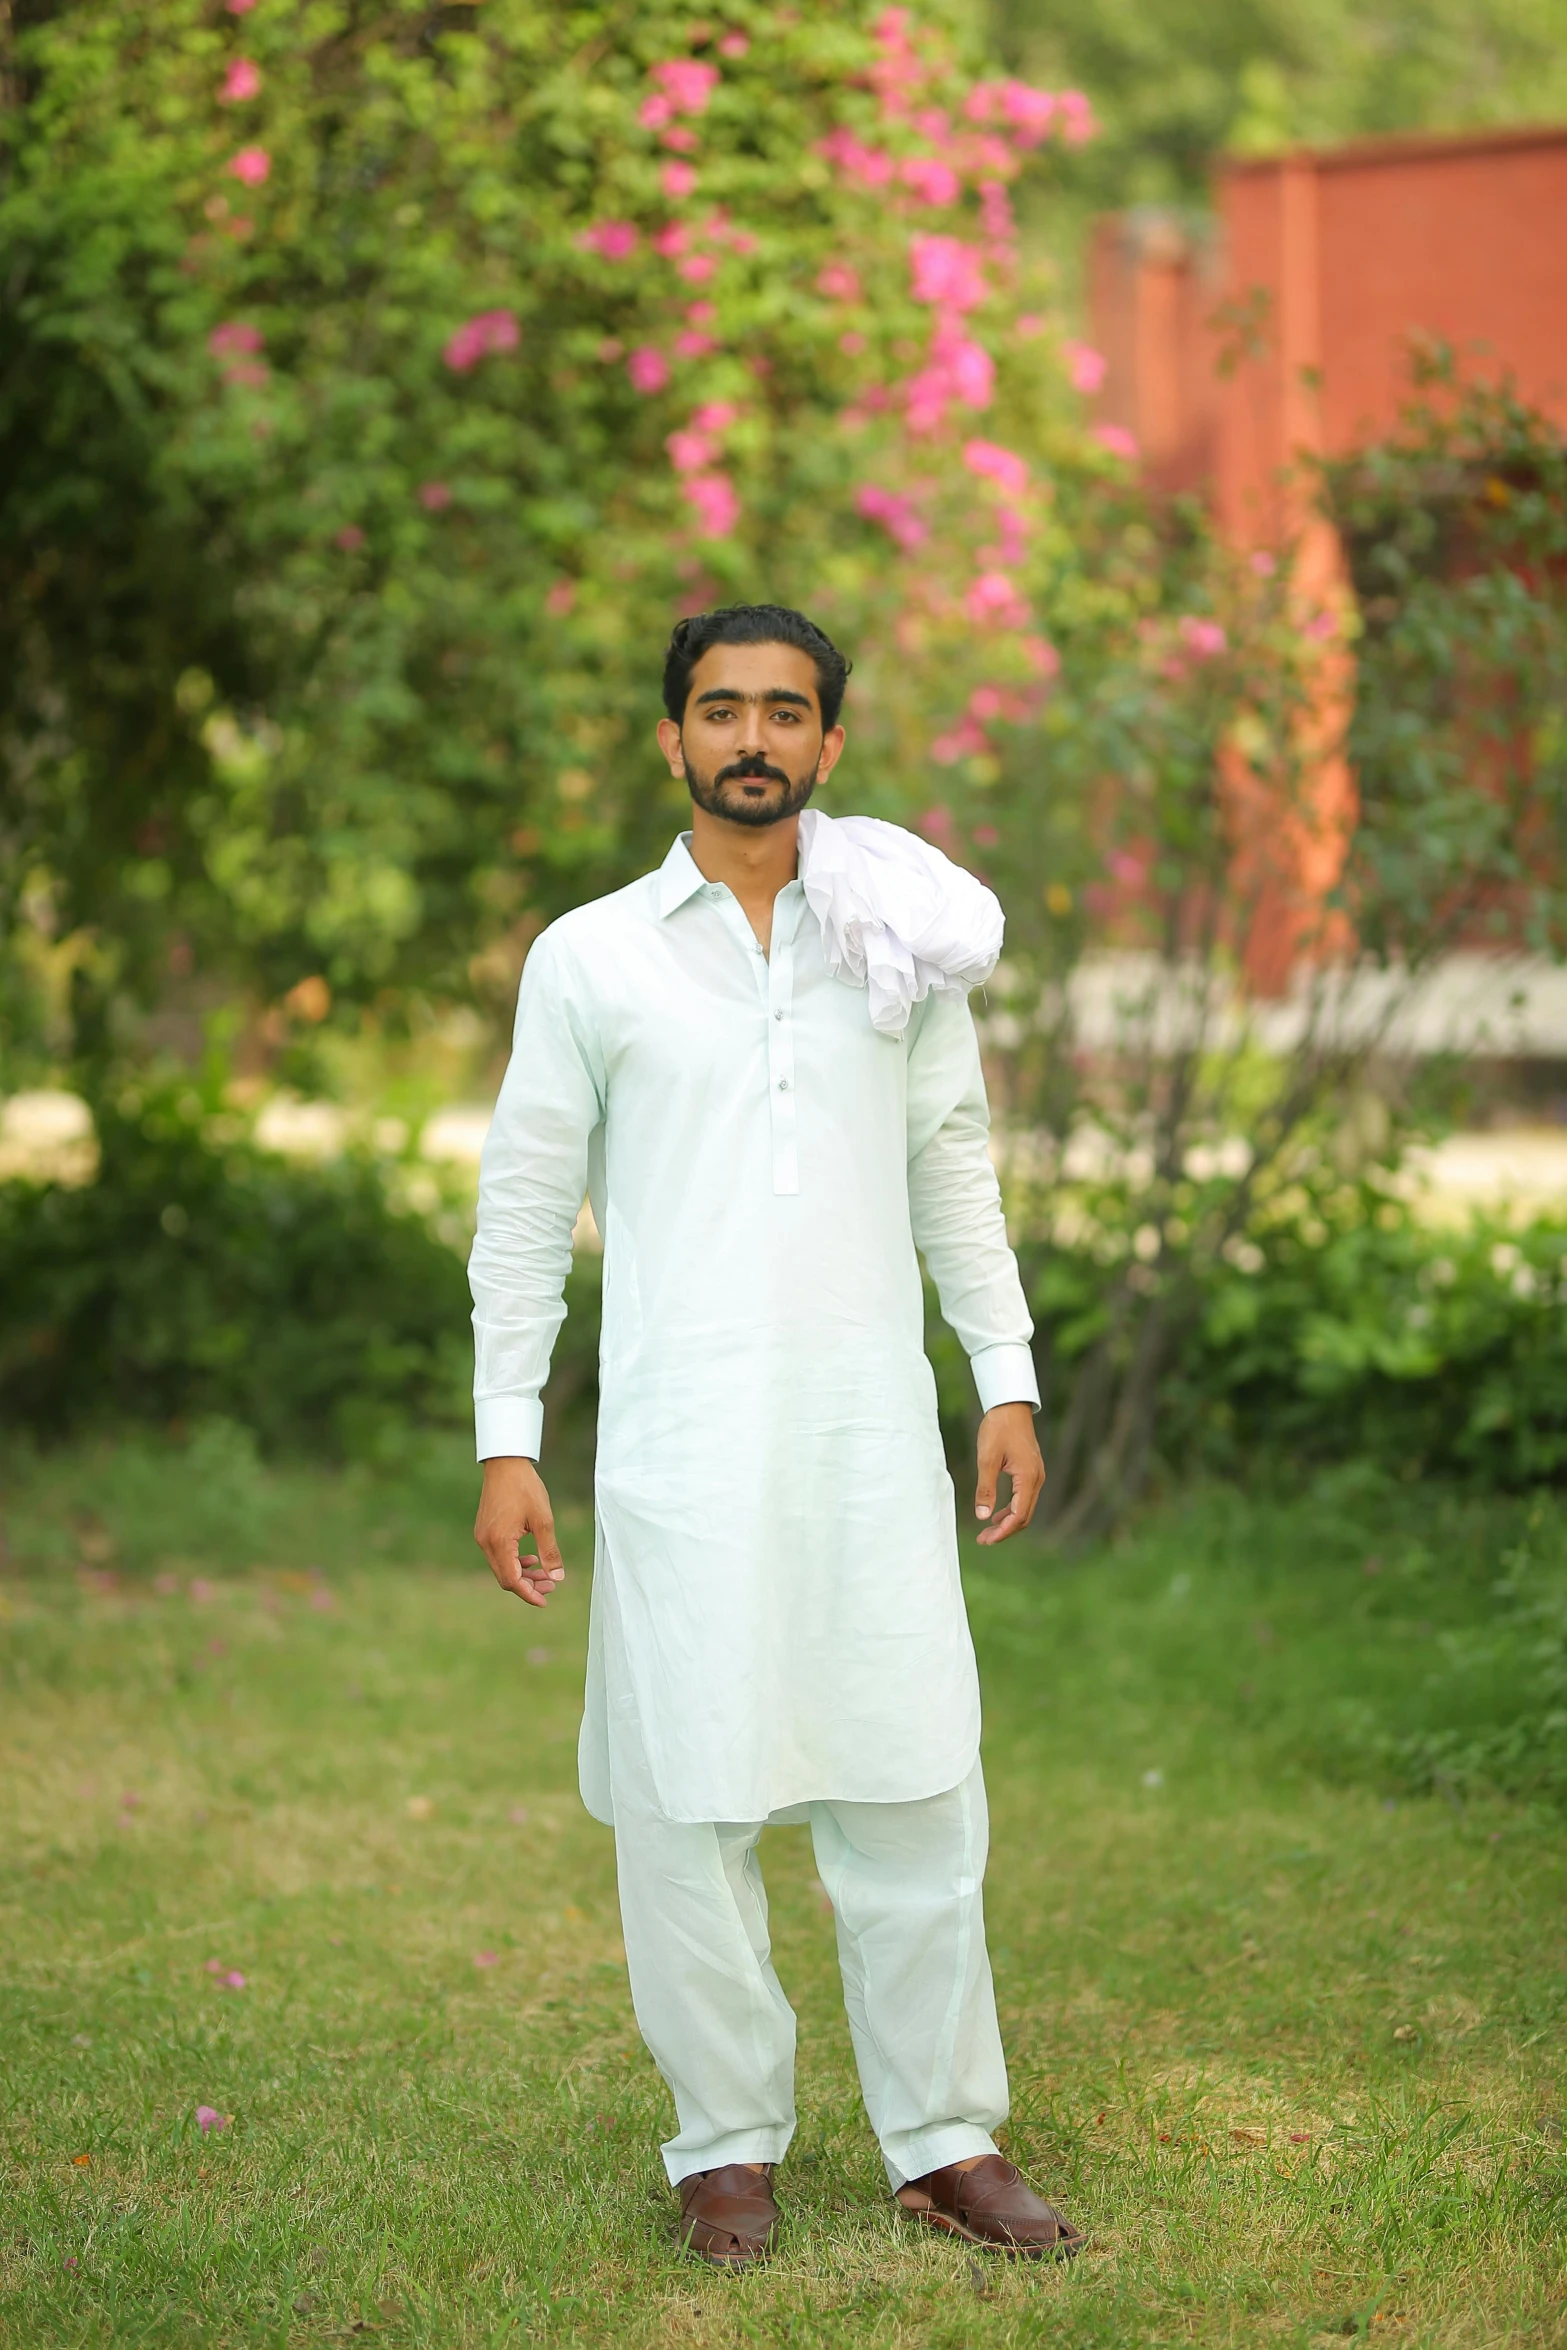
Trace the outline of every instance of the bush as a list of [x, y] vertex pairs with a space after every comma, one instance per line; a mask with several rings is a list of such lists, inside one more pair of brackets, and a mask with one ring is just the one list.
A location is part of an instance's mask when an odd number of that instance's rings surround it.
[[[1541, 1221], [1521, 1231], [1480, 1221], [1459, 1232], [1425, 1227], [1380, 1185], [1369, 1181], [1316, 1193], [1296, 1212], [1261, 1225], [1197, 1280], [1191, 1318], [1164, 1374], [1159, 1448], [1165, 1463], [1243, 1475], [1249, 1462], [1367, 1460], [1395, 1477], [1453, 1473], [1499, 1489], [1560, 1480], [1567, 1459], [1567, 1224]], [[1036, 1322], [1048, 1442], [1055, 1394], [1070, 1388], [1075, 1362], [1102, 1338], [1127, 1249], [1102, 1231], [1072, 1247], [1025, 1245], [1021, 1254]]]
[[461, 1260], [416, 1218], [392, 1209], [375, 1166], [352, 1156], [325, 1168], [301, 1168], [240, 1141], [216, 1144], [196, 1096], [162, 1093], [98, 1111], [101, 1166], [96, 1182], [79, 1189], [11, 1182], [0, 1186], [0, 1416], [51, 1440], [89, 1425], [120, 1422], [183, 1423], [219, 1415], [248, 1426], [269, 1449], [363, 1452], [396, 1422], [456, 1425], [467, 1420], [471, 1358], [466, 1281]]

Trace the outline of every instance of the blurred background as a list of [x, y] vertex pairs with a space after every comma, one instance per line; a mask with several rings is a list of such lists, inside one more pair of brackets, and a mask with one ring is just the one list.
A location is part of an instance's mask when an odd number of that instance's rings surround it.
[[[1077, 2266], [1081, 2340], [1559, 2338], [1567, 1791], [1567, 47], [1560, 0], [11, 0], [0, 7], [0, 1993], [14, 2227], [0, 2229], [0, 2332], [88, 2341], [734, 2341], [666, 2246], [655, 2176], [661, 2098], [623, 1993], [607, 1847], [571, 1794], [586, 1578], [548, 1616], [500, 1611], [466, 1536], [474, 1499], [465, 1259], [478, 1161], [529, 945], [555, 915], [656, 865], [685, 820], [652, 738], [672, 619], [727, 599], [793, 602], [853, 656], [848, 751], [823, 800], [914, 827], [996, 887], [1008, 916], [1003, 967], [977, 1006], [994, 1110], [994, 1152], [1036, 1321], [1048, 1496], [1032, 1534], [1000, 1553], [964, 1549], [987, 1704], [993, 1949], [1015, 2059], [1010, 2145], [1099, 2230]], [[755, 2302], [754, 2339], [978, 2343], [1043, 2340], [1016, 2278], [952, 2312], [939, 2250], [922, 2263], [870, 2220], [876, 2190], [824, 1935], [800, 1840], [769, 1835], [775, 1918], [806, 2031], [805, 2150], [792, 2175], [836, 2251]], [[547, 1402], [546, 1467], [574, 1570], [589, 1554], [600, 1253], [589, 1216]], [[932, 1309], [943, 1428], [960, 1497], [972, 1473], [968, 1367]]]
[[[1039, 1320], [1059, 1530], [1105, 1531], [1171, 1456], [1225, 1467], [1272, 1438], [1325, 1455], [1363, 1444], [1505, 1482], [1555, 1474], [1567, 1436], [1558, 1275], [1567, 1215], [1562, 432], [1567, 409], [1567, 59], [1551, 0], [1345, 8], [1016, 5], [697, 18], [657, 7], [569, 16], [514, 0], [292, 10], [261, 0], [84, 9], [29, 0], [6, 16], [1, 520], [0, 1399], [14, 1433], [231, 1420], [263, 1444], [346, 1452], [464, 1417], [462, 1249], [521, 962], [545, 921], [655, 863], [682, 813], [650, 738], [669, 619], [727, 597], [798, 601], [854, 652], [850, 751], [830, 800], [910, 823], [993, 880], [1008, 910], [1008, 960], [984, 1008], [1002, 1170]], [[591, 1422], [596, 1238], [586, 1220], [554, 1417]], [[951, 1437], [967, 1442], [964, 1376], [942, 1355]]]

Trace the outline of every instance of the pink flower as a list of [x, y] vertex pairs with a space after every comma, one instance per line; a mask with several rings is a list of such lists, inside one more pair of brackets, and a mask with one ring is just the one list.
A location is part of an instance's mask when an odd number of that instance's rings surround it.
[[1133, 888], [1140, 886], [1145, 878], [1145, 867], [1143, 859], [1137, 855], [1123, 850], [1111, 854], [1108, 860], [1108, 868], [1113, 878], [1124, 887]]
[[1021, 648], [1024, 658], [1037, 675], [1049, 679], [1056, 677], [1060, 671], [1061, 663], [1058, 649], [1046, 638], [1035, 635], [1026, 637], [1022, 641]]
[[1001, 715], [1004, 707], [1004, 696], [995, 686], [981, 685], [970, 694], [967, 706], [968, 713], [980, 724], [987, 724]]
[[916, 233], [910, 240], [914, 299], [938, 305], [947, 310], [960, 312], [975, 307], [985, 299], [986, 286], [977, 249], [952, 236]]
[[239, 17], [248, 12], [256, 4], [256, 0], [226, 0], [227, 12]]
[[699, 359], [710, 355], [720, 348], [716, 338], [704, 332], [686, 329], [677, 333], [673, 340], [673, 348], [677, 356], [684, 359]]
[[[343, 552], [355, 552], [365, 544], [365, 531], [357, 524], [348, 524], [339, 529], [335, 534], [334, 543]], [[317, 1595], [312, 1592], [311, 1599], [313, 1605], [318, 1604]], [[328, 1598], [327, 1605], [332, 1604]]]
[[1265, 579], [1273, 576], [1277, 569], [1277, 561], [1273, 554], [1265, 550], [1258, 550], [1253, 552], [1249, 558], [1249, 567], [1255, 576]]
[[259, 353], [264, 346], [264, 337], [261, 330], [246, 322], [234, 320], [222, 322], [209, 333], [207, 344], [208, 351], [215, 357]]
[[1032, 339], [1044, 332], [1047, 322], [1042, 314], [1032, 312], [1019, 315], [1015, 322], [1015, 332], [1020, 339]]
[[950, 810], [942, 804], [936, 804], [925, 811], [917, 820], [918, 829], [928, 837], [938, 842], [950, 836], [953, 830], [953, 820]]
[[[685, 308], [684, 315], [689, 325], [705, 330], [709, 329], [717, 322], [717, 307], [712, 301], [703, 299], [691, 302]], [[766, 367], [766, 361], [752, 361], [753, 367]]]
[[665, 148], [682, 153], [693, 153], [698, 149], [699, 141], [695, 132], [684, 126], [670, 126], [661, 131], [661, 142]]
[[676, 430], [666, 437], [665, 445], [676, 471], [685, 474], [697, 473], [712, 465], [719, 455], [718, 443], [709, 435], [697, 430]]
[[234, 1991], [240, 1991], [245, 1988], [247, 1979], [243, 1973], [236, 1970], [231, 1970], [224, 1973], [222, 1977], [222, 1983], [225, 1988]]
[[1039, 145], [1048, 134], [1055, 118], [1059, 101], [1053, 93], [1012, 78], [1002, 85], [999, 95], [1001, 116], [1011, 127], [1017, 145], [1028, 148]]
[[1130, 462], [1136, 460], [1140, 453], [1139, 444], [1135, 435], [1125, 428], [1111, 423], [1102, 423], [1093, 427], [1092, 438], [1109, 453]]
[[624, 344], [616, 337], [604, 337], [598, 342], [596, 354], [601, 362], [611, 363], [624, 356]]
[[499, 1954], [490, 1950], [485, 1950], [474, 1954], [473, 1963], [476, 1969], [484, 1970], [495, 1967], [499, 1962]]
[[986, 235], [999, 244], [1008, 244], [1016, 235], [1016, 224], [1007, 188], [997, 179], [988, 179], [981, 184], [980, 191], [982, 224]]
[[817, 153], [868, 188], [884, 187], [892, 180], [896, 168], [894, 158], [883, 150], [866, 146], [846, 129], [838, 129], [817, 143]]
[[660, 183], [663, 194], [669, 201], [679, 201], [691, 195], [698, 185], [698, 174], [693, 166], [688, 163], [672, 160], [663, 165], [660, 175]]
[[975, 845], [982, 848], [989, 848], [997, 846], [1001, 837], [995, 826], [988, 824], [982, 824], [975, 826], [972, 837]]
[[1332, 639], [1338, 632], [1337, 616], [1330, 610], [1324, 609], [1313, 616], [1305, 625], [1303, 634], [1309, 639], [1320, 642]]
[[961, 191], [961, 183], [957, 173], [947, 164], [934, 158], [907, 157], [899, 165], [899, 178], [926, 204], [938, 207], [950, 206], [956, 202]]
[[855, 357], [863, 353], [868, 346], [868, 339], [862, 331], [850, 329], [843, 332], [838, 338], [838, 347], [848, 356]]
[[857, 491], [855, 501], [856, 511], [864, 517], [879, 524], [898, 545], [911, 552], [928, 537], [927, 526], [906, 497], [871, 484], [865, 484]]
[[576, 598], [576, 583], [570, 579], [560, 579], [552, 584], [545, 597], [546, 611], [553, 617], [565, 617], [574, 609]]
[[643, 395], [655, 394], [665, 388], [669, 380], [669, 366], [664, 354], [654, 346], [644, 345], [633, 349], [627, 357], [627, 372], [633, 388]]
[[577, 241], [582, 248], [596, 252], [608, 261], [620, 261], [628, 258], [636, 249], [639, 239], [638, 231], [633, 223], [623, 220], [611, 220], [596, 224], [580, 234]]
[[1214, 658], [1224, 653], [1228, 647], [1227, 635], [1222, 625], [1214, 619], [1185, 614], [1179, 622], [1178, 633], [1182, 642], [1194, 659], [1201, 661]]
[[747, 256], [758, 250], [758, 239], [748, 231], [735, 231], [730, 234], [729, 240], [732, 250], [738, 255]]
[[498, 309], [476, 315], [453, 333], [443, 348], [442, 356], [446, 366], [453, 372], [464, 373], [471, 371], [484, 356], [516, 349], [520, 340], [520, 329], [514, 313], [507, 309]]
[[692, 423], [697, 430], [705, 432], [721, 432], [729, 428], [739, 417], [739, 409], [732, 402], [710, 402], [699, 405], [693, 414]]
[[204, 1578], [198, 1577], [192, 1579], [188, 1587], [189, 1596], [193, 1604], [201, 1605], [210, 1602], [215, 1595], [215, 1584]]
[[214, 1957], [205, 1962], [204, 1971], [211, 1975], [221, 1975], [224, 1970], [221, 1961]]
[[707, 283], [715, 274], [717, 266], [715, 259], [708, 254], [693, 254], [682, 259], [677, 265], [678, 273], [685, 281], [695, 284]]
[[1022, 627], [1028, 619], [1028, 606], [1013, 580], [1004, 572], [992, 570], [979, 574], [971, 584], [965, 597], [965, 609], [970, 621], [980, 625], [994, 623], [1009, 627]]
[[421, 484], [417, 494], [421, 505], [428, 511], [433, 513], [445, 510], [452, 503], [452, 493], [449, 485], [442, 481], [432, 480]]
[[695, 511], [701, 535], [714, 538], [725, 537], [731, 534], [739, 518], [740, 504], [732, 484], [726, 475], [719, 473], [699, 473], [688, 477], [682, 484], [683, 493]]
[[197, 2105], [194, 2118], [204, 2136], [213, 2131], [221, 2132], [229, 2126], [233, 2118], [208, 2105]]
[[250, 59], [240, 58], [233, 61], [219, 93], [220, 103], [239, 103], [253, 99], [260, 93], [262, 78], [259, 67]]
[[654, 234], [650, 241], [654, 251], [664, 258], [673, 258], [684, 252], [690, 243], [691, 233], [689, 225], [681, 223], [670, 223]]
[[1029, 466], [1024, 458], [1000, 445], [981, 438], [974, 438], [965, 443], [962, 450], [963, 461], [970, 471], [979, 477], [992, 479], [1009, 497], [1021, 497], [1026, 493], [1029, 481]]
[[744, 57], [748, 52], [750, 45], [748, 37], [742, 33], [732, 32], [723, 37], [718, 44], [718, 53], [725, 58], [737, 60]]
[[1070, 379], [1074, 389], [1085, 395], [1092, 395], [1100, 389], [1106, 373], [1106, 359], [1098, 350], [1082, 342], [1071, 341], [1064, 345]]
[[930, 745], [930, 755], [937, 764], [952, 765], [965, 758], [985, 753], [989, 746], [984, 733], [966, 714], [953, 728], [935, 738]]
[[238, 151], [230, 161], [228, 172], [247, 186], [259, 186], [269, 178], [272, 158], [267, 150], [259, 146], [247, 146]]
[[856, 301], [861, 300], [861, 283], [854, 269], [843, 263], [833, 262], [822, 267], [815, 280], [816, 290], [831, 300]]
[[651, 71], [651, 79], [659, 86], [674, 111], [687, 114], [699, 114], [705, 111], [712, 93], [721, 78], [718, 69], [709, 63], [687, 59], [673, 59], [656, 64]]
[[1081, 91], [1067, 90], [1060, 94], [1058, 104], [1064, 120], [1063, 135], [1067, 145], [1080, 145], [1089, 141], [1098, 133], [1089, 99]]

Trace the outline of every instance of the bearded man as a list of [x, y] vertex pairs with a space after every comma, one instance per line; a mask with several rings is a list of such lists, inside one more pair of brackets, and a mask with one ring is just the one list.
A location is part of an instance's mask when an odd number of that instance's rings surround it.
[[692, 822], [656, 872], [553, 923], [528, 954], [509, 1066], [483, 1156], [473, 1282], [482, 1496], [475, 1533], [503, 1589], [542, 1607], [564, 1574], [539, 1463], [544, 1386], [584, 1191], [602, 1234], [604, 1288], [594, 1576], [580, 1779], [588, 1810], [614, 1829], [628, 1974], [639, 2028], [674, 2096], [679, 2129], [663, 2149], [687, 2244], [717, 2265], [744, 2267], [770, 2249], [779, 2217], [771, 2180], [793, 2133], [794, 2018], [772, 1965], [757, 1841], [767, 1821], [807, 1821], [836, 1920], [844, 1993], [864, 2098], [895, 2195], [918, 2221], [1013, 2255], [1072, 2254], [1082, 2239], [994, 2147], [1008, 2097], [980, 1904], [988, 1840], [977, 1681], [923, 1324], [919, 1250], [972, 1365], [981, 1407], [975, 1511], [989, 1545], [1027, 1526], [1042, 1486], [1030, 1325], [987, 1148], [988, 1111], [967, 989], [995, 965], [1001, 916], [989, 891], [909, 833], [866, 819], [830, 820], [806, 804], [841, 756], [846, 659], [798, 612], [763, 604], [682, 620], [666, 653], [661, 752], [692, 794]]

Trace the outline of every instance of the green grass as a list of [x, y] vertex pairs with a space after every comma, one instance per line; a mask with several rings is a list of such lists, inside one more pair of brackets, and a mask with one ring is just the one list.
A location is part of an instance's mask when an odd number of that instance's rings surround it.
[[[898, 2220], [858, 2106], [826, 1915], [802, 1831], [766, 1837], [781, 1973], [801, 2013], [800, 2134], [782, 2177], [788, 2231], [767, 2272], [726, 2280], [677, 2254], [657, 2147], [670, 2115], [628, 2010], [608, 1836], [581, 1813], [573, 1782], [587, 1577], [542, 1618], [502, 1602], [467, 1546], [474, 1473], [455, 1450], [415, 1447], [382, 1471], [268, 1473], [221, 1427], [180, 1453], [135, 1446], [14, 1463], [3, 1502], [9, 1561], [0, 1585], [0, 1952], [0, 2339], [9, 2344], [779, 2344], [985, 2350], [1002, 2345], [1304, 2344], [1359, 2335], [1409, 2345], [1567, 2342], [1563, 2151], [1567, 1832], [1559, 1807], [1486, 1793], [1479, 1768], [1411, 1795], [1433, 1737], [1481, 1754], [1530, 1655], [1507, 1647], [1490, 1596], [1504, 1560], [1546, 1540], [1537, 1507], [1395, 1492], [1348, 1473], [1272, 1506], [1222, 1490], [1169, 1500], [1115, 1549], [1063, 1565], [1034, 1548], [968, 1562], [985, 1683], [994, 1844], [988, 1917], [1014, 2082], [1009, 2148], [1092, 2236], [1066, 2273], [986, 2265]], [[588, 1526], [566, 1512], [567, 1556], [585, 1566]], [[234, 2116], [204, 2139], [197, 2104]]]

